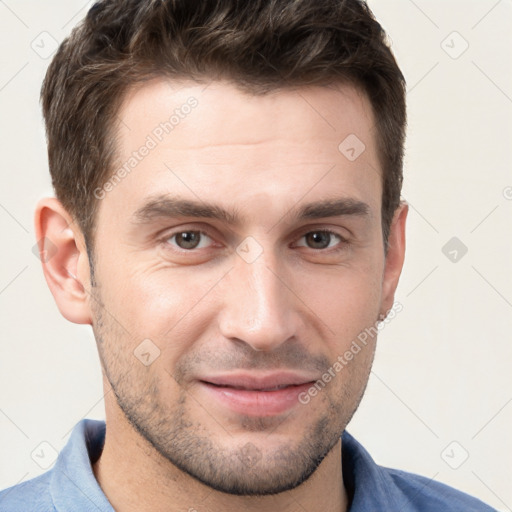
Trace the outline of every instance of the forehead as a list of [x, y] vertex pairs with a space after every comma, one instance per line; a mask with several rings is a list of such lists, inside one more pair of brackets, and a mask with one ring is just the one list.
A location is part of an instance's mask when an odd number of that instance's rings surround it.
[[118, 113], [117, 140], [117, 159], [106, 195], [99, 209], [112, 209], [120, 219], [141, 208], [145, 199], [166, 194], [211, 202], [221, 202], [251, 216], [251, 207], [258, 207], [261, 220], [262, 209], [269, 218], [295, 205], [303, 198], [308, 202], [319, 198], [344, 196], [366, 201], [375, 212], [380, 208], [381, 185], [380, 168], [377, 156], [372, 109], [366, 95], [351, 86], [322, 87], [318, 86], [279, 90], [265, 95], [253, 95], [242, 92], [230, 83], [214, 81], [208, 85], [159, 79], [144, 84], [128, 92]]

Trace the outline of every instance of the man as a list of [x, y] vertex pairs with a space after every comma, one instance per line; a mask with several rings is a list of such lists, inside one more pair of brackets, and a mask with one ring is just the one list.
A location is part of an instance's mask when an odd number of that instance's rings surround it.
[[55, 247], [54, 255], [42, 259], [45, 277], [64, 318], [93, 327], [104, 375], [106, 422], [80, 421], [50, 472], [0, 493], [0, 510], [223, 511], [227, 510], [388, 511], [491, 511], [481, 502], [442, 484], [414, 475], [377, 466], [360, 444], [345, 431], [363, 395], [374, 356], [378, 324], [395, 311], [394, 296], [404, 260], [407, 204], [400, 200], [405, 113], [404, 79], [384, 39], [385, 34], [363, 2], [330, 0], [268, 1], [112, 0], [97, 3], [61, 47], [49, 67], [42, 91], [52, 177], [57, 197], [41, 200], [36, 211], [36, 230], [42, 251]]

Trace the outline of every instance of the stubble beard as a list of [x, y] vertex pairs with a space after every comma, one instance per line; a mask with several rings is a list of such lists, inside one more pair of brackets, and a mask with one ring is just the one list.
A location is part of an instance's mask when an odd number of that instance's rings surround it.
[[[370, 363], [356, 398], [343, 388], [335, 397], [331, 390], [325, 389], [312, 402], [323, 400], [322, 414], [306, 427], [302, 438], [297, 442], [286, 441], [271, 450], [265, 449], [265, 440], [267, 436], [279, 435], [280, 425], [286, 425], [286, 415], [282, 419], [246, 418], [241, 420], [241, 426], [245, 425], [248, 434], [258, 433], [254, 442], [240, 441], [222, 428], [222, 418], [209, 418], [207, 413], [188, 392], [185, 387], [181, 387], [178, 397], [170, 407], [170, 398], [162, 396], [160, 383], [155, 372], [139, 363], [128, 348], [123, 350], [123, 332], [114, 321], [109, 321], [108, 326], [99, 300], [95, 308], [95, 320], [93, 328], [104, 373], [114, 393], [118, 406], [133, 429], [161, 456], [175, 467], [211, 488], [224, 493], [241, 496], [262, 496], [278, 494], [295, 488], [310, 478], [330, 451], [336, 446], [343, 431], [355, 412], [363, 396], [371, 367]], [[216, 439], [204, 424], [189, 411], [191, 406], [203, 411], [207, 422], [214, 425], [223, 440]]]

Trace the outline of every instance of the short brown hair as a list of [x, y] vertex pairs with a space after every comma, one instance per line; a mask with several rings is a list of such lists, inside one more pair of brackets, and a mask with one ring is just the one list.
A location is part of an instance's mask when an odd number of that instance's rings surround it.
[[246, 92], [258, 94], [289, 87], [333, 84], [347, 82], [354, 84], [366, 93], [372, 105], [377, 125], [377, 143], [382, 170], [382, 225], [384, 244], [386, 248], [393, 214], [400, 203], [404, 136], [406, 120], [405, 81], [386, 41], [385, 33], [364, 1], [356, 0], [216, 0], [104, 0], [94, 4], [85, 18], [61, 44], [47, 71], [41, 93], [47, 136], [49, 165], [56, 196], [81, 228], [88, 246], [92, 247], [97, 204], [93, 191], [108, 181], [114, 165], [116, 116], [125, 93], [134, 84], [158, 77], [193, 80], [201, 84], [216, 79], [227, 79]]

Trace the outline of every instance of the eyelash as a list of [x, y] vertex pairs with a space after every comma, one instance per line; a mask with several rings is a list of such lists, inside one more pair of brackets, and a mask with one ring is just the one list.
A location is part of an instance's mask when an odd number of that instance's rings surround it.
[[[316, 229], [310, 229], [302, 233], [299, 238], [300, 239], [311, 233], [324, 233], [339, 238], [339, 242], [335, 248], [330, 248], [319, 249], [309, 248], [306, 246], [299, 246], [301, 247], [305, 247], [315, 252], [334, 253], [344, 250], [350, 243], [349, 241], [337, 232], [327, 228], [320, 228]], [[177, 235], [183, 233], [189, 233], [191, 232], [206, 236], [213, 240], [213, 237], [209, 235], [209, 233], [203, 230], [197, 229], [181, 229], [181, 230], [169, 233], [159, 240], [165, 248], [169, 247], [169, 241]], [[183, 249], [176, 246], [172, 250], [179, 253], [192, 253], [201, 249]]]

